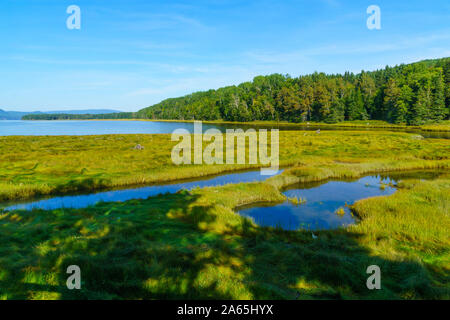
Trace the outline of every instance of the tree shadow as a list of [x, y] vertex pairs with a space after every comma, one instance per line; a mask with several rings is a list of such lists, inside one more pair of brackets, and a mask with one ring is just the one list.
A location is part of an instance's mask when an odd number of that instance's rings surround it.
[[[212, 253], [215, 248], [223, 248], [228, 246], [220, 236], [201, 231], [193, 224], [183, 222], [167, 216], [187, 212], [199, 222], [212, 222], [214, 218], [208, 215], [209, 206], [190, 206], [199, 198], [185, 191], [175, 194], [167, 194], [141, 201], [134, 200], [121, 203], [101, 203], [85, 209], [44, 211], [42, 210], [9, 212], [3, 218], [0, 226], [3, 231], [0, 235], [2, 257], [0, 259], [0, 298], [15, 299], [43, 298], [74, 299], [154, 299], [209, 298], [232, 299], [232, 295], [217, 290], [215, 282], [198, 284], [198, 276], [207, 265], [213, 265], [217, 258]], [[77, 265], [81, 268], [82, 290], [69, 290], [66, 285], [66, 280], [70, 275], [66, 271], [69, 265]]]
[[[310, 231], [285, 232], [278, 229], [278, 236], [270, 241], [248, 241], [246, 254], [253, 257], [251, 267], [253, 271], [250, 281], [259, 284], [252, 289], [253, 295], [256, 299], [372, 299], [431, 298], [435, 299], [445, 296], [443, 292], [432, 286], [432, 281], [427, 270], [417, 262], [411, 261], [391, 261], [376, 255], [367, 248], [361, 245], [360, 239], [363, 235], [357, 233], [320, 231], [315, 231], [317, 238], [313, 239]], [[376, 265], [381, 269], [381, 279], [382, 290], [368, 290], [366, 283], [367, 279], [371, 274], [366, 274], [367, 266]], [[261, 283], [266, 285], [271, 290], [266, 290]]]
[[[355, 298], [369, 299], [390, 298], [441, 298], [449, 295], [444, 289], [440, 290], [434, 286], [428, 269], [414, 261], [390, 261], [374, 254], [361, 244], [360, 235], [342, 230], [316, 232], [319, 238], [313, 239], [309, 231], [286, 231], [270, 228], [259, 228], [242, 216], [240, 225], [228, 224], [222, 232], [210, 232], [202, 226], [217, 222], [214, 205], [198, 203], [199, 196], [186, 191], [177, 193], [162, 195], [144, 200], [133, 200], [121, 203], [101, 203], [85, 209], [44, 211], [40, 210], [11, 212], [0, 217], [0, 298], [15, 299], [232, 299], [240, 298], [267, 299], [332, 299]], [[382, 290], [369, 290], [366, 286], [368, 265], [378, 265], [382, 271]], [[77, 265], [81, 268], [82, 290], [68, 290], [66, 268], [71, 265]]]

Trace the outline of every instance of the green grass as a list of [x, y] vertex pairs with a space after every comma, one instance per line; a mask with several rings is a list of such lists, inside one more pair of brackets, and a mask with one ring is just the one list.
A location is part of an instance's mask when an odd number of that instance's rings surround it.
[[447, 121], [443, 121], [440, 123], [424, 125], [421, 126], [421, 129], [425, 131], [450, 131], [450, 120], [445, 120]]
[[[243, 122], [233, 121], [211, 120], [209, 121], [201, 121], [205, 124], [221, 124], [225, 125], [230, 124], [234, 124], [246, 126], [272, 126], [291, 127], [301, 129], [307, 126], [333, 128], [339, 129], [340, 128], [367, 128], [376, 129], [413, 130], [436, 131], [446, 132], [450, 131], [450, 120], [444, 120], [438, 123], [418, 125], [395, 124], [380, 120], [363, 120], [345, 121], [337, 123], [312, 122], [306, 122], [296, 123], [284, 121], [257, 121]], [[139, 121], [162, 122], [193, 122], [196, 120], [178, 120], [156, 119], [106, 119], [102, 120], [98, 118], [93, 121]]]
[[[0, 201], [24, 199], [39, 195], [60, 194], [74, 192], [170, 181], [183, 178], [195, 178], [207, 175], [260, 166], [258, 165], [189, 165], [177, 166], [172, 163], [170, 156], [171, 151], [176, 142], [172, 142], [169, 135], [104, 135], [104, 136], [24, 137], [0, 137]], [[301, 165], [319, 167], [323, 170], [338, 163], [359, 163], [363, 166], [378, 170], [382, 168], [379, 163], [401, 169], [448, 166], [449, 160], [450, 141], [442, 139], [415, 140], [412, 134], [393, 132], [326, 131], [319, 134], [306, 131], [280, 131], [280, 162], [282, 166]], [[145, 150], [134, 150], [133, 147], [138, 143], [144, 146]], [[328, 175], [322, 171], [321, 176]]]
[[[210, 120], [201, 122], [205, 124], [238, 124], [246, 126], [250, 125], [261, 126], [270, 126], [297, 127], [300, 131], [303, 127], [310, 126], [314, 126], [332, 128], [361, 128], [394, 129], [401, 130], [406, 129], [430, 131], [440, 131], [445, 132], [450, 131], [450, 120], [444, 120], [438, 123], [419, 125], [395, 124], [380, 120], [363, 120], [345, 121], [337, 123], [311, 122], [313, 121], [307, 122], [296, 123], [284, 121], [258, 121], [242, 122], [234, 121]], [[196, 120], [179, 120], [157, 119], [143, 119], [137, 118], [135, 119], [101, 119], [85, 120], [88, 121], [139, 121], [162, 122], [180, 122], [187, 123], [193, 122]]]
[[[247, 183], [200, 189], [121, 203], [102, 203], [83, 209], [36, 210], [0, 213], [0, 298], [5, 299], [218, 299], [450, 299], [450, 239], [448, 235], [450, 228], [450, 177], [445, 173], [433, 181], [403, 180], [398, 192], [388, 197], [378, 197], [357, 202], [351, 209], [362, 221], [357, 225], [337, 230], [315, 231], [316, 239], [307, 230], [285, 231], [275, 228], [261, 228], [234, 212], [240, 206], [266, 201], [281, 202], [287, 198], [279, 191], [285, 186], [299, 182], [319, 181], [331, 178], [356, 178], [369, 173], [421, 169], [449, 169], [450, 141], [437, 139], [415, 140], [410, 134], [387, 132], [340, 132], [328, 131], [320, 134], [309, 132], [280, 132], [280, 157], [282, 164], [292, 166], [279, 176], [273, 177], [262, 183]], [[66, 192], [79, 188], [99, 188], [137, 183], [155, 182], [243, 168], [239, 166], [173, 166], [168, 155], [173, 145], [168, 135], [118, 135], [78, 137], [0, 137], [0, 172], [3, 198], [27, 197], [40, 193]], [[382, 273], [382, 290], [371, 291], [366, 288], [366, 267], [373, 264], [380, 266]], [[82, 290], [68, 290], [66, 268], [73, 264], [80, 265], [82, 274]], [[140, 151], [132, 149], [137, 142], [147, 147]]]
[[[103, 203], [87, 209], [21, 212], [10, 212], [0, 216], [0, 297], [11, 299], [173, 299], [179, 298], [274, 299], [449, 299], [449, 216], [450, 198], [448, 192], [450, 181], [445, 175], [436, 180], [425, 182], [407, 180], [400, 191], [389, 197], [380, 197], [359, 201], [352, 210], [363, 219], [359, 225], [332, 231], [316, 231], [317, 239], [313, 239], [309, 231], [283, 231], [278, 229], [257, 227], [250, 221], [236, 214], [233, 207], [260, 201], [284, 201], [278, 189], [269, 183], [251, 183], [201, 189], [122, 203]], [[67, 265], [78, 264], [82, 271], [82, 291], [65, 289]], [[365, 285], [367, 277], [364, 270], [373, 263], [381, 267], [382, 273], [382, 290], [368, 290]]]

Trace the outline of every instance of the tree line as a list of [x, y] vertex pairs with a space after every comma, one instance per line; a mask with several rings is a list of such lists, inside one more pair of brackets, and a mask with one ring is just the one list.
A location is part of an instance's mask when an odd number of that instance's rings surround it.
[[167, 99], [159, 103], [136, 112], [104, 114], [41, 114], [24, 116], [23, 120], [116, 119], [130, 119], [134, 118], [151, 119], [196, 120], [217, 120], [245, 122], [259, 120], [266, 121], [313, 122], [333, 123], [356, 120], [382, 120], [397, 124], [419, 125], [449, 119], [450, 111], [450, 58], [442, 58], [401, 65], [370, 72], [335, 74], [315, 73], [294, 78], [289, 75], [275, 74], [255, 77], [252, 82], [244, 82], [237, 86], [230, 86], [208, 91], [197, 92], [181, 97]]
[[316, 73], [295, 78], [288, 75], [275, 74], [255, 77], [252, 82], [246, 82], [236, 86], [230, 86], [203, 92], [198, 92], [178, 98], [171, 98], [137, 112], [139, 118], [158, 119], [248, 121], [262, 120], [277, 121], [302, 122], [312, 121], [317, 122], [334, 123], [346, 120], [383, 120], [391, 123], [416, 125], [448, 119], [450, 102], [450, 57], [390, 67], [371, 72], [337, 74], [329, 75], [322, 73]]

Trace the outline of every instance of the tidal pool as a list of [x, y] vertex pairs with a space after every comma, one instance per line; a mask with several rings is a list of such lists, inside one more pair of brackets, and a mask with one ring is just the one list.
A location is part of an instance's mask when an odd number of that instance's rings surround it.
[[[253, 220], [257, 225], [264, 226], [278, 227], [287, 230], [308, 229], [308, 230], [331, 229], [348, 226], [357, 222], [357, 218], [353, 216], [348, 206], [361, 199], [377, 196], [384, 196], [392, 194], [396, 191], [395, 185], [400, 178], [423, 178], [428, 179], [437, 176], [438, 172], [409, 172], [367, 176], [353, 181], [327, 181], [311, 184], [302, 184], [291, 186], [282, 193], [290, 199], [278, 204], [268, 203], [238, 208], [238, 213]], [[293, 199], [302, 199], [307, 201], [302, 204]]]
[[[28, 210], [37, 209], [52, 210], [62, 208], [81, 208], [93, 205], [99, 202], [121, 202], [133, 199], [143, 199], [160, 194], [169, 193], [175, 193], [183, 189], [189, 190], [198, 187], [206, 187], [217, 186], [234, 183], [262, 181], [270, 177], [266, 175], [261, 175], [260, 169], [252, 171], [238, 172], [206, 177], [202, 179], [177, 181], [172, 183], [162, 184], [101, 192], [86, 194], [79, 194], [53, 197], [18, 203], [8, 203], [0, 205], [0, 207], [7, 211], [16, 210]], [[278, 173], [283, 172], [280, 169]]]

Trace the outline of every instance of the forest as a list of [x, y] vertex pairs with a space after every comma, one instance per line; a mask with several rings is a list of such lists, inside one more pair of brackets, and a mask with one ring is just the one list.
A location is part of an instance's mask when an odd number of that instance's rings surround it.
[[193, 93], [182, 97], [166, 99], [159, 103], [136, 112], [130, 112], [94, 115], [50, 114], [27, 115], [21, 119], [28, 120], [109, 119], [132, 119], [215, 120], [245, 122], [252, 121], [264, 121], [313, 122], [336, 123], [344, 121], [365, 120], [381, 120], [396, 124], [419, 125], [439, 122], [450, 118], [450, 57], [390, 67], [386, 65], [384, 69], [370, 72], [335, 74], [316, 73], [295, 78], [288, 75], [276, 74], [255, 77], [252, 82], [245, 82], [235, 86], [229, 86], [213, 90]]
[[241, 84], [203, 92], [198, 92], [178, 98], [171, 98], [137, 112], [138, 118], [157, 119], [202, 120], [247, 121], [264, 120], [268, 121], [313, 122], [335, 123], [348, 120], [382, 120], [398, 124], [417, 125], [438, 122], [449, 118], [450, 96], [450, 58], [442, 58], [401, 65], [371, 72], [336, 74], [315, 73], [294, 78], [288, 75], [275, 74], [255, 77], [252, 82], [246, 82]]

